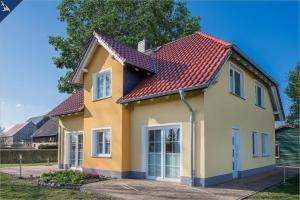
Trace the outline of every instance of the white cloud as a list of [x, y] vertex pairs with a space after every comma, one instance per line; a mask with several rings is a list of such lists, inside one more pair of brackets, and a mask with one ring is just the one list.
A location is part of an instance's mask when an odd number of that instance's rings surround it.
[[16, 104], [16, 106], [14, 107], [18, 108], [22, 107], [22, 104]]

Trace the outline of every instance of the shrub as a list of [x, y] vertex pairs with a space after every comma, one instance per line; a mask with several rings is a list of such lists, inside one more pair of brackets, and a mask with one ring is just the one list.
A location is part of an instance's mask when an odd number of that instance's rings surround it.
[[47, 145], [41, 145], [37, 148], [40, 149], [58, 149], [58, 145], [49, 145], [45, 144]]
[[62, 171], [57, 171], [55, 172], [43, 173], [39, 179], [45, 182], [53, 182], [63, 184], [77, 184], [81, 183], [84, 178], [84, 176], [82, 172], [78, 171], [69, 170], [66, 170]]

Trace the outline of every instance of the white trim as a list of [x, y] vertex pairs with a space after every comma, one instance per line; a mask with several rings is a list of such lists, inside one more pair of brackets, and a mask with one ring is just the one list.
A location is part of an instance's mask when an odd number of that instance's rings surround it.
[[[261, 148], [262, 146], [261, 155], [264, 157], [266, 157], [270, 156], [270, 134], [268, 133], [261, 133]], [[265, 147], [266, 152], [263, 152], [263, 150]], [[264, 136], [266, 136], [266, 140], [265, 140]], [[266, 142], [265, 144], [264, 141], [266, 141]]]
[[[65, 131], [65, 137], [64, 144], [65, 142], [64, 155], [64, 164], [68, 164], [66, 165], [70, 166], [70, 169], [77, 170], [82, 170], [82, 167], [84, 159], [84, 133], [81, 129], [80, 131]], [[81, 167], [71, 167], [71, 161], [70, 154], [71, 148], [70, 144], [71, 140], [70, 139], [71, 135], [82, 135], [82, 151], [83, 149], [82, 158], [82, 163]], [[78, 160], [77, 161], [78, 163]]]
[[98, 37], [100, 36], [95, 32], [93, 34], [95, 38], [96, 38], [100, 45], [104, 47], [109, 53], [115, 57], [118, 62], [120, 62], [121, 65], [124, 65], [125, 59], [123, 59], [117, 54], [105, 43], [101, 37], [102, 36]]
[[[96, 101], [112, 97], [112, 82], [113, 84], [112, 78], [113, 80], [112, 73], [112, 67], [110, 67], [105, 69], [98, 71], [100, 72], [96, 72], [92, 74], [92, 101]], [[104, 87], [103, 85], [104, 90], [105, 96], [104, 96], [100, 98], [96, 98], [96, 90], [99, 88], [95, 88], [95, 86], [99, 87], [96, 82], [96, 78], [97, 78], [103, 74], [107, 73], [108, 71], [110, 74], [110, 95], [107, 95], [106, 97], [106, 78], [104, 81]]]
[[[238, 153], [237, 158], [237, 167], [236, 165], [237, 169], [236, 168], [238, 174], [238, 171], [242, 171], [242, 145], [241, 140], [242, 142], [241, 136], [242, 138], [242, 132], [240, 128], [236, 126], [233, 126], [231, 129], [231, 158], [232, 156], [232, 135], [234, 132], [234, 130], [238, 132], [236, 140], [237, 142], [237, 150], [238, 148], [237, 153]], [[234, 172], [233, 175], [234, 177]], [[236, 178], [235, 176], [234, 178]]]
[[[112, 127], [104, 127], [100, 128], [92, 128], [91, 131], [91, 157], [98, 158], [111, 158], [112, 156]], [[110, 154], [106, 154], [104, 153], [100, 154], [96, 154], [94, 151], [95, 145], [94, 147], [95, 143], [94, 143], [95, 141], [94, 136], [96, 131], [107, 131], [105, 130], [109, 130], [110, 134]], [[104, 141], [103, 144], [103, 149], [105, 149], [105, 143]], [[105, 138], [105, 134], [102, 136]], [[105, 139], [103, 140], [105, 141]]]
[[[229, 79], [229, 91], [230, 93], [245, 99], [245, 73], [243, 69], [242, 69], [232, 62], [229, 62], [229, 71], [228, 75]], [[240, 78], [241, 84], [240, 88], [241, 90], [241, 94], [239, 95], [235, 93], [235, 85], [234, 72], [236, 72], [240, 74]], [[233, 72], [233, 91], [231, 91], [231, 80], [230, 73], [231, 69]]]
[[[254, 130], [253, 130], [251, 135], [252, 145], [252, 156], [254, 157], [258, 157], [259, 155], [259, 132]], [[254, 135], [254, 139], [253, 137]]]
[[[182, 159], [183, 155], [182, 150], [182, 144], [183, 146], [182, 139], [183, 134], [182, 131], [182, 124], [183, 123], [180, 122], [176, 123], [169, 123], [150, 125], [146, 125], [142, 126], [142, 149], [142, 153], [141, 157], [142, 157], [141, 161], [142, 171], [146, 173], [146, 178], [148, 179], [166, 181], [179, 182], [181, 178], [176, 179], [170, 178], [166, 178], [164, 174], [165, 166], [163, 161], [164, 159], [165, 154], [163, 146], [164, 146], [164, 139], [161, 142], [162, 147], [161, 148], [162, 154], [161, 173], [161, 177], [156, 177], [148, 176], [148, 134], [147, 134], [149, 130], [159, 130], [169, 128], [173, 128], [175, 127], [180, 129], [180, 167], [179, 171], [180, 175], [178, 176], [182, 176], [182, 167], [183, 169]], [[163, 131], [162, 134], [162, 138], [164, 138], [164, 136]]]
[[[280, 157], [280, 144], [275, 144], [275, 158], [279, 159]], [[277, 147], [278, 149], [278, 155], [276, 155]]]
[[[262, 108], [265, 108], [265, 92], [266, 90], [263, 84], [262, 84], [256, 80], [254, 82], [255, 91], [254, 89], [255, 93], [255, 105]], [[260, 87], [261, 89], [261, 105], [259, 105], [257, 99], [258, 101], [257, 97], [258, 99], [257, 92], [257, 88]]]

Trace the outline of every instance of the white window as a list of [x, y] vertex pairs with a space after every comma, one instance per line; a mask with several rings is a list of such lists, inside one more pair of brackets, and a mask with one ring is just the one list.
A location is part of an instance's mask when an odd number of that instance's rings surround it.
[[92, 154], [93, 156], [102, 157], [110, 157], [111, 155], [111, 129], [109, 128], [105, 128], [101, 129], [93, 129], [92, 134]]
[[258, 149], [259, 135], [257, 132], [253, 132], [252, 135], [252, 154], [254, 157], [258, 156]]
[[93, 74], [93, 100], [96, 100], [106, 98], [111, 96], [111, 69], [103, 71]]
[[255, 86], [255, 104], [260, 107], [264, 107], [265, 106], [264, 87], [261, 85], [256, 83]]
[[269, 134], [263, 133], [262, 136], [262, 156], [269, 156], [270, 154], [269, 139]]
[[244, 98], [244, 77], [243, 72], [236, 67], [233, 63], [230, 63], [230, 91], [231, 93]]
[[279, 144], [276, 144], [275, 147], [275, 158], [279, 158], [280, 156], [280, 148]]

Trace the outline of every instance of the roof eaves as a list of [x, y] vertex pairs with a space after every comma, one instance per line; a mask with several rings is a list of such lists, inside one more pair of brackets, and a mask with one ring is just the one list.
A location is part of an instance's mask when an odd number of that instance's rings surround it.
[[80, 108], [70, 111], [57, 113], [52, 115], [50, 115], [48, 116], [54, 117], [64, 115], [72, 114], [73, 113], [80, 112], [84, 110], [84, 106], [81, 106]]
[[121, 97], [118, 101], [117, 99], [117, 103], [122, 104], [124, 104], [132, 102], [144, 100], [160, 97], [174, 94], [179, 93], [179, 90], [182, 89], [184, 91], [190, 91], [200, 89], [204, 89], [208, 87], [208, 84], [203, 84], [205, 85], [198, 85], [190, 87], [182, 88], [177, 89], [163, 92], [152, 94], [151, 95], [139, 96], [140, 97], [125, 99], [124, 101]]

